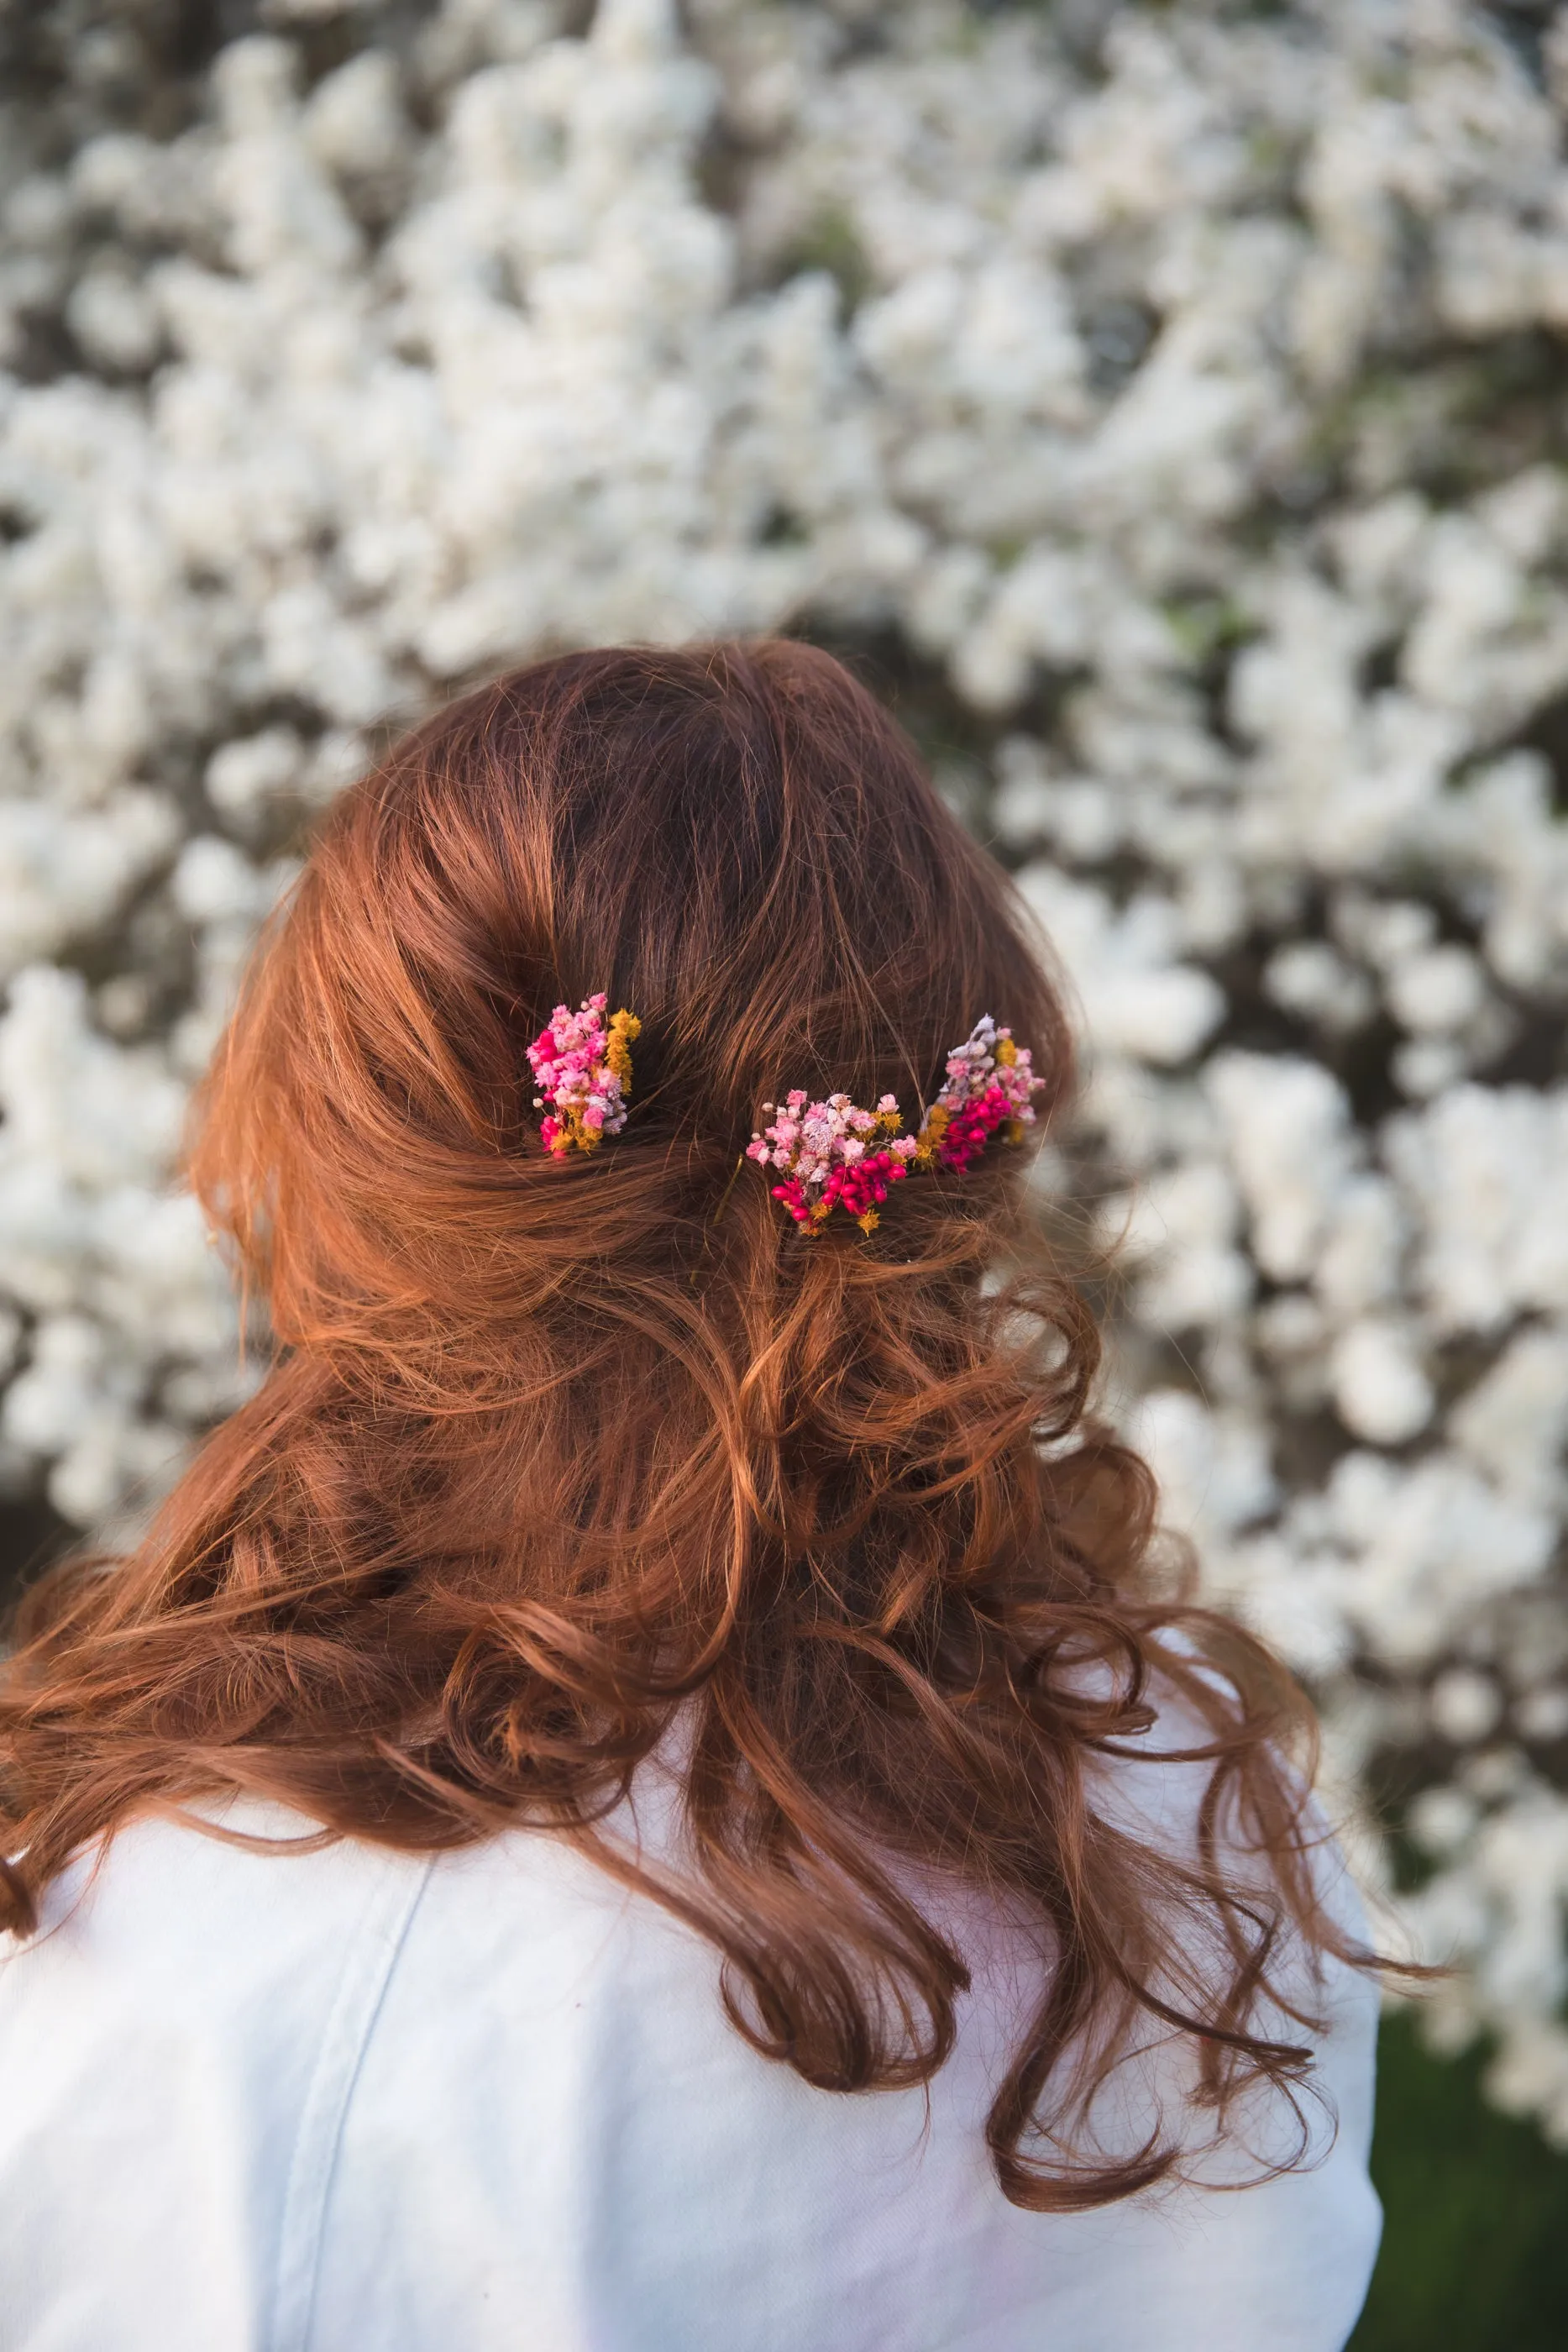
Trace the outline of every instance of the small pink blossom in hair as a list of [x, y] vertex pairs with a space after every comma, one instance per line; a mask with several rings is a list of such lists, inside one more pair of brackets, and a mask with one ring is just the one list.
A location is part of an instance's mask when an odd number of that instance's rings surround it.
[[753, 1137], [746, 1156], [781, 1173], [771, 1192], [799, 1225], [813, 1233], [841, 1205], [867, 1234], [873, 1230], [891, 1185], [904, 1178], [916, 1150], [915, 1139], [898, 1134], [903, 1122], [896, 1098], [884, 1095], [873, 1112], [855, 1107], [846, 1094], [835, 1094], [824, 1101], [810, 1102], [804, 1090], [791, 1092], [782, 1107], [766, 1103], [762, 1108], [775, 1113], [773, 1124]]
[[963, 1171], [999, 1129], [1005, 1140], [1017, 1141], [1036, 1118], [1032, 1097], [1045, 1083], [1033, 1073], [1030, 1051], [1014, 1044], [1009, 1028], [998, 1027], [988, 1014], [977, 1022], [969, 1037], [948, 1056], [944, 1084], [923, 1126], [918, 1141], [919, 1163]]
[[549, 1024], [527, 1051], [539, 1090], [533, 1108], [547, 1112], [539, 1129], [545, 1149], [559, 1157], [573, 1148], [591, 1152], [605, 1136], [618, 1134], [624, 1126], [632, 1076], [630, 1046], [642, 1032], [639, 1018], [622, 1009], [605, 1024], [607, 997], [602, 992], [587, 998], [575, 1014], [563, 1004], [556, 1006]]

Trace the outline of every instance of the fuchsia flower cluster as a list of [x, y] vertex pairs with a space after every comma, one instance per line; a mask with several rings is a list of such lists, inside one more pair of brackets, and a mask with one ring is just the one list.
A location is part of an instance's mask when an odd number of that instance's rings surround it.
[[768, 1104], [763, 1109], [776, 1111], [775, 1122], [747, 1146], [747, 1157], [785, 1172], [771, 1192], [799, 1224], [813, 1230], [840, 1204], [869, 1233], [892, 1183], [903, 1179], [918, 1149], [917, 1139], [898, 1134], [903, 1121], [895, 1097], [884, 1095], [873, 1112], [856, 1108], [845, 1094], [810, 1104], [804, 1090], [794, 1090], [781, 1108]]
[[923, 1129], [937, 1164], [961, 1172], [1000, 1129], [1019, 1130], [1035, 1120], [1032, 1097], [1044, 1083], [1033, 1074], [1030, 1050], [1017, 1046], [1008, 1028], [999, 1029], [988, 1014], [978, 1021], [969, 1037], [946, 1059], [945, 1082]]
[[987, 1015], [947, 1059], [944, 1086], [915, 1136], [901, 1134], [902, 1116], [895, 1097], [883, 1096], [873, 1112], [858, 1108], [842, 1093], [811, 1103], [803, 1089], [791, 1092], [781, 1108], [767, 1103], [774, 1122], [752, 1139], [747, 1156], [780, 1172], [771, 1192], [800, 1227], [814, 1232], [841, 1205], [867, 1234], [874, 1229], [890, 1187], [917, 1167], [964, 1171], [999, 1129], [1013, 1141], [1035, 1118], [1032, 1097], [1044, 1083], [1033, 1074], [1030, 1054]]
[[626, 1120], [625, 1097], [630, 1092], [632, 1069], [629, 1047], [642, 1031], [639, 1019], [622, 1009], [605, 1024], [607, 996], [602, 992], [587, 998], [575, 1014], [563, 1004], [556, 1006], [549, 1025], [527, 1051], [539, 1090], [533, 1108], [547, 1112], [539, 1130], [545, 1149], [559, 1156], [574, 1148], [591, 1151], [606, 1135], [619, 1134]]

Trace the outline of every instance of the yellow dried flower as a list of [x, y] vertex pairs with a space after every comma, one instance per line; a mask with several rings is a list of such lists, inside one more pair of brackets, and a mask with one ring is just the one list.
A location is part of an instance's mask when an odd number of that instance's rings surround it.
[[915, 1160], [916, 1167], [928, 1170], [933, 1164], [950, 1120], [950, 1114], [946, 1107], [938, 1103], [930, 1109], [919, 1132]]
[[605, 1065], [619, 1081], [623, 1094], [630, 1094], [632, 1082], [631, 1045], [641, 1035], [642, 1023], [637, 1016], [623, 1009], [612, 1016], [606, 1034], [604, 1051]]

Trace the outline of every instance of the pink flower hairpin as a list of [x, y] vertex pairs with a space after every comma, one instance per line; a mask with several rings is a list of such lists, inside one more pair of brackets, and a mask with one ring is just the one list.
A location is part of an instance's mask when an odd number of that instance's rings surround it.
[[921, 1160], [961, 1172], [999, 1129], [1004, 1140], [1017, 1142], [1035, 1118], [1032, 1097], [1046, 1083], [1033, 1073], [1030, 1050], [1017, 1045], [1009, 1028], [998, 1028], [989, 1014], [978, 1021], [969, 1037], [947, 1057], [944, 1084], [924, 1123], [918, 1142], [929, 1158]]
[[916, 1135], [904, 1135], [897, 1098], [884, 1095], [873, 1112], [859, 1108], [842, 1093], [811, 1103], [803, 1090], [792, 1091], [782, 1107], [764, 1104], [774, 1123], [753, 1137], [746, 1156], [780, 1172], [771, 1192], [801, 1228], [815, 1233], [840, 1205], [866, 1234], [873, 1231], [891, 1186], [917, 1168], [963, 1171], [1000, 1129], [1006, 1140], [1018, 1140], [1035, 1117], [1032, 1098], [1045, 1082], [1033, 1074], [1031, 1055], [988, 1014], [946, 1060], [945, 1083]]
[[606, 1135], [617, 1135], [624, 1126], [632, 1077], [631, 1045], [641, 1034], [641, 1020], [622, 1008], [605, 1024], [607, 997], [602, 992], [587, 998], [575, 1014], [563, 1004], [556, 1006], [549, 1026], [527, 1050], [539, 1091], [533, 1107], [546, 1112], [539, 1133], [546, 1150], [559, 1157], [572, 1149], [593, 1151]]
[[799, 1225], [814, 1232], [841, 1203], [866, 1233], [873, 1231], [890, 1186], [904, 1178], [919, 1148], [915, 1138], [901, 1135], [902, 1118], [895, 1097], [884, 1095], [873, 1112], [856, 1108], [843, 1093], [810, 1104], [804, 1089], [791, 1092], [781, 1108], [768, 1103], [762, 1107], [776, 1113], [774, 1123], [750, 1141], [746, 1156], [783, 1171], [771, 1192]]

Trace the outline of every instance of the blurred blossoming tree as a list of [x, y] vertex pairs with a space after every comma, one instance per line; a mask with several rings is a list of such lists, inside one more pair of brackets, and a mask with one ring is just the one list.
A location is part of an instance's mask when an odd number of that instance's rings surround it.
[[1261, 1627], [1318, 1691], [1341, 1790], [1371, 1791], [1400, 1832], [1386, 1853], [1419, 1932], [1467, 1965], [1432, 2011], [1439, 2038], [1496, 2037], [1492, 2090], [1568, 2143], [1568, 1601], [1561, 1555], [1568, 1408], [1568, 12], [1427, 0], [1022, 5], [879, 0], [59, 0], [6, 17], [0, 205], [0, 1479], [87, 1528], [153, 1492], [195, 1433], [240, 1397], [232, 1304], [190, 1207], [164, 1190], [185, 1098], [304, 821], [403, 719], [506, 659], [562, 645], [791, 625], [873, 656], [964, 814], [1017, 869], [1075, 981], [1092, 1054], [1088, 1099], [1054, 1171], [1131, 1249], [1118, 1388], [1218, 1597]]

